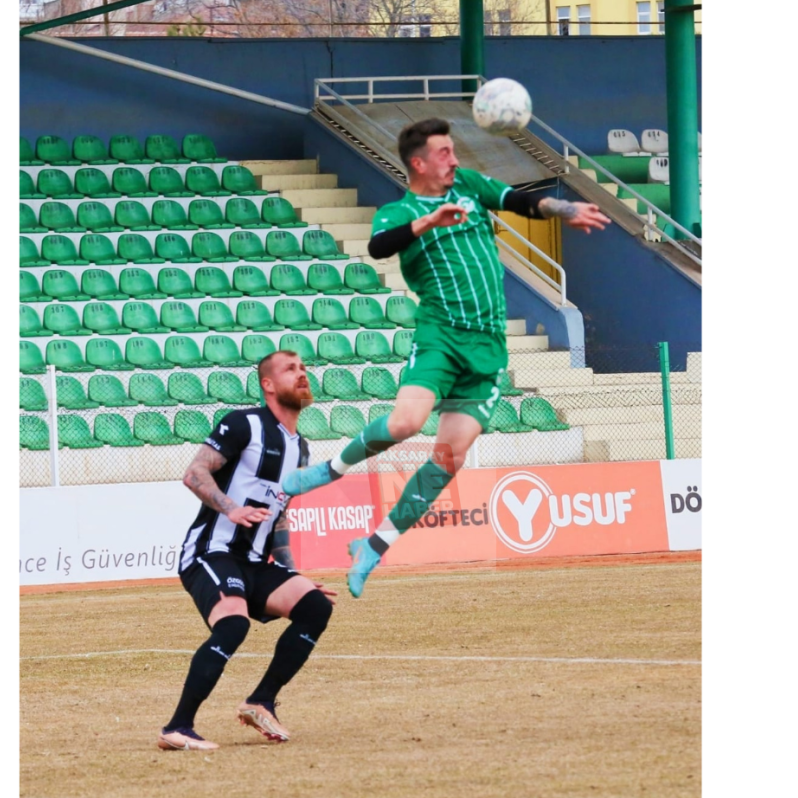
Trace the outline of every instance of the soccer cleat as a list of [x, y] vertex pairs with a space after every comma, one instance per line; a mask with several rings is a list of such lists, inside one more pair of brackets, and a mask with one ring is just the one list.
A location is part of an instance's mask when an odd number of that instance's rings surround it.
[[238, 719], [241, 724], [251, 726], [270, 741], [283, 742], [290, 740], [290, 734], [286, 728], [279, 723], [274, 710], [274, 704], [250, 704], [246, 702], [242, 702], [238, 709]]
[[157, 744], [160, 749], [165, 750], [187, 750], [210, 751], [220, 748], [218, 744], [206, 740], [200, 736], [192, 729], [188, 727], [183, 727], [167, 732], [163, 729], [158, 737]]
[[342, 476], [331, 469], [330, 460], [321, 463], [292, 471], [282, 483], [282, 489], [287, 495], [292, 496], [303, 494], [328, 484]]
[[370, 545], [367, 537], [354, 539], [349, 545], [349, 553], [353, 560], [352, 565], [347, 574], [347, 582], [351, 595], [356, 598], [361, 596], [367, 577], [380, 562], [380, 556]]

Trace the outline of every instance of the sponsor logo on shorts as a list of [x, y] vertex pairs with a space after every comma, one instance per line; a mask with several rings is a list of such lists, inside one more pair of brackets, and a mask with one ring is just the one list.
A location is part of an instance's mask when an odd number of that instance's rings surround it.
[[239, 578], [233, 577], [227, 577], [226, 581], [229, 589], [236, 589], [245, 592], [245, 586], [243, 580]]

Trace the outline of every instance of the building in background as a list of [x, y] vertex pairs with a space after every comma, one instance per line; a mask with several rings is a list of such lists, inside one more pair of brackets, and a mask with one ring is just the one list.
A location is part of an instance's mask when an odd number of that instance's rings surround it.
[[[624, 35], [662, 35], [665, 29], [664, 0], [585, 0], [570, 2], [563, 0], [548, 0], [552, 35], [597, 35], [601, 36]], [[701, 12], [699, 8], [695, 13], [696, 33], [701, 33]]]

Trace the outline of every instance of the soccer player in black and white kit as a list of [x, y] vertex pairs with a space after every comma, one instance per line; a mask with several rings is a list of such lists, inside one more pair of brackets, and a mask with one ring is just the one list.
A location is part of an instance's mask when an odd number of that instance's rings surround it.
[[183, 544], [179, 567], [180, 579], [212, 633], [194, 655], [175, 714], [158, 736], [158, 747], [167, 750], [212, 750], [220, 747], [194, 732], [195, 715], [220, 678], [226, 664], [245, 639], [252, 619], [265, 623], [280, 617], [292, 621], [276, 643], [273, 658], [260, 683], [238, 709], [239, 720], [273, 741], [288, 741], [290, 734], [275, 716], [276, 694], [303, 666], [330, 619], [336, 593], [296, 572], [289, 546], [289, 533], [285, 510], [288, 499], [280, 485], [290, 471], [309, 462], [307, 443], [296, 431], [299, 412], [313, 401], [303, 362], [295, 352], [279, 351], [263, 359], [257, 367], [266, 407], [232, 411], [219, 422], [190, 465], [182, 481], [204, 503]]

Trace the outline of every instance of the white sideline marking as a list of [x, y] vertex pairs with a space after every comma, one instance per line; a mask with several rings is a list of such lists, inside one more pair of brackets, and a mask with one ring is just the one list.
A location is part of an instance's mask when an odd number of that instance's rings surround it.
[[[458, 661], [489, 662], [523, 662], [569, 664], [585, 664], [687, 666], [701, 666], [701, 660], [675, 660], [612, 658], [570, 657], [502, 656], [468, 656], [402, 655], [314, 654], [312, 659], [339, 660], [361, 660], [365, 661], [380, 660], [446, 662]], [[193, 655], [194, 650], [168, 649], [135, 649], [123, 650], [19, 657], [21, 661], [64, 659], [85, 659], [109, 656], [119, 656], [144, 654]], [[241, 652], [234, 655], [238, 658], [270, 658], [271, 655]]]

